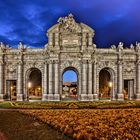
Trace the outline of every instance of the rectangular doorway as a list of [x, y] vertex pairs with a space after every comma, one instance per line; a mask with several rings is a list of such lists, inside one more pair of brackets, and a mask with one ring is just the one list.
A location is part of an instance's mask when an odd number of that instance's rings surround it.
[[126, 100], [132, 100], [134, 97], [134, 79], [125, 79], [124, 82], [124, 87], [123, 92], [125, 101]]
[[16, 83], [17, 85], [16, 80], [7, 80], [6, 83], [6, 87], [7, 95], [8, 99], [12, 101], [13, 99], [13, 101], [16, 100], [17, 95], [16, 90]]

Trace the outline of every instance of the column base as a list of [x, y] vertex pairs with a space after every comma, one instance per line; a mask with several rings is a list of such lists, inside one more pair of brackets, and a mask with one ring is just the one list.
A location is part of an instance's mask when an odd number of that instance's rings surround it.
[[86, 94], [81, 94], [81, 101], [88, 101], [88, 95]]
[[93, 94], [93, 99], [94, 101], [98, 101], [99, 100], [98, 95], [99, 94]]
[[0, 94], [0, 101], [4, 101], [4, 95], [2, 94]]
[[111, 101], [116, 101], [116, 96], [112, 96], [111, 99]]
[[93, 94], [88, 94], [88, 101], [93, 101]]
[[134, 96], [129, 96], [128, 99], [130, 100], [134, 100]]
[[111, 97], [111, 101], [116, 101], [116, 98], [114, 96], [112, 99]]
[[[134, 98], [127, 98], [130, 100], [134, 100]], [[140, 99], [139, 98], [139, 100], [140, 100]]]
[[118, 99], [116, 100], [120, 101], [124, 101], [124, 96], [125, 95], [121, 94], [116, 95], [118, 96]]
[[47, 97], [48, 101], [54, 101], [54, 95], [52, 94], [47, 94]]
[[47, 94], [43, 94], [42, 97], [42, 101], [48, 101], [48, 95]]
[[60, 101], [60, 95], [58, 94], [54, 94], [54, 101]]
[[23, 101], [23, 94], [17, 94], [17, 101]]
[[136, 100], [140, 100], [140, 94], [136, 94]]

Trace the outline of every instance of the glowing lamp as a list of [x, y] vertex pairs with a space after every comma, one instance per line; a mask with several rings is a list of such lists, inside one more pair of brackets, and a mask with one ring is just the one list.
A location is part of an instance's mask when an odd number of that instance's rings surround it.
[[31, 82], [28, 83], [28, 88], [31, 88]]
[[112, 85], [112, 82], [109, 82], [109, 86], [111, 89]]

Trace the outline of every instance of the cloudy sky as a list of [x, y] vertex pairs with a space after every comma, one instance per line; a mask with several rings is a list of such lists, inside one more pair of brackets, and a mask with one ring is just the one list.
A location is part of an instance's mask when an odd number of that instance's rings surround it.
[[94, 39], [95, 44], [97, 44], [97, 47], [109, 47], [113, 44], [117, 45], [120, 41], [124, 42], [127, 47], [132, 43], [135, 43], [136, 41], [140, 41], [140, 0], [0, 0], [0, 41], [1, 41], [13, 47], [17, 47], [18, 42], [21, 41], [29, 46], [36, 48], [37, 47], [43, 47], [47, 42], [47, 38], [45, 34], [49, 28], [53, 25], [57, 23], [57, 19], [61, 16], [65, 16], [69, 14], [69, 13], [73, 13], [77, 22], [82, 22], [92, 27], [96, 32]]

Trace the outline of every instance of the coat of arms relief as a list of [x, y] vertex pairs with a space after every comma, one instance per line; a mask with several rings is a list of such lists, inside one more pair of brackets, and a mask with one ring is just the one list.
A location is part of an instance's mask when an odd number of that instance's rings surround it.
[[76, 22], [73, 15], [71, 14], [67, 15], [69, 16], [64, 17], [60, 17], [58, 20], [60, 32], [60, 42], [61, 46], [65, 46], [69, 47], [80, 46], [81, 44], [81, 28], [79, 24], [77, 23]]

